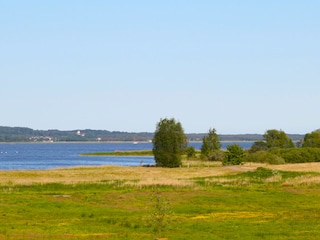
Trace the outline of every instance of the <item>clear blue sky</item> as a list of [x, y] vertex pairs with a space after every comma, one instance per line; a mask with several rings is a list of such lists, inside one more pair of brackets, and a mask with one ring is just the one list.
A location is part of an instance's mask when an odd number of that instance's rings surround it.
[[106, 1], [56, 0], [52, 1], [30, 0], [0, 1], [0, 126], [18, 126], [44, 130], [49, 129], [71, 130], [78, 129], [95, 129], [136, 132], [144, 131], [153, 132], [160, 118], [172, 117], [181, 122], [186, 132], [206, 132], [213, 127], [221, 134], [236, 133], [263, 133], [268, 129], [281, 129], [288, 133], [306, 133], [320, 128], [320, 0], [225, 1], [205, 0], [166, 0], [156, 1], [128, 0]]

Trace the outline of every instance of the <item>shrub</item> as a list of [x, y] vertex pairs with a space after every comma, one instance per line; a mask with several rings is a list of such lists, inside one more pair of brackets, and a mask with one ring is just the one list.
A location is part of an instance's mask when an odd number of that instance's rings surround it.
[[187, 147], [185, 151], [186, 151], [187, 158], [189, 159], [190, 158], [194, 158], [196, 155], [196, 151], [194, 147], [192, 146], [188, 146], [190, 147]]
[[157, 189], [153, 194], [152, 200], [154, 207], [153, 205], [153, 209], [149, 218], [149, 222], [150, 222], [153, 228], [154, 233], [156, 233], [159, 237], [163, 233], [165, 229], [170, 223], [171, 218], [172, 214], [170, 202], [161, 196]]
[[254, 142], [249, 151], [253, 153], [254, 152], [267, 150], [268, 148], [267, 143], [263, 141], [257, 141], [255, 142]]
[[266, 163], [273, 164], [284, 164], [285, 162], [285, 160], [281, 157], [274, 154], [268, 151], [258, 151], [253, 153], [249, 152], [245, 158], [245, 161], [250, 162]]
[[223, 161], [223, 165], [239, 165], [242, 163], [245, 156], [245, 153], [241, 146], [240, 146], [237, 144], [232, 144], [234, 145], [229, 145], [227, 146], [227, 150], [225, 153]]
[[224, 157], [224, 151], [220, 150], [215, 150], [217, 151], [212, 152], [208, 159], [210, 161], [223, 161]]
[[284, 159], [286, 163], [297, 163], [316, 162], [320, 162], [320, 148], [293, 148], [291, 149], [274, 149], [270, 150], [271, 153], [280, 157]]
[[202, 154], [200, 156], [202, 160], [215, 161], [223, 161], [225, 153], [225, 151], [223, 150], [218, 150], [211, 152], [211, 154], [207, 156]]

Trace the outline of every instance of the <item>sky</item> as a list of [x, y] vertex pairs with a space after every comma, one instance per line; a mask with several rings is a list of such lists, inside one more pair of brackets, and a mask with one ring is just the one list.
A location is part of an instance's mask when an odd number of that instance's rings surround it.
[[186, 133], [204, 133], [214, 127], [219, 134], [262, 134], [269, 129], [276, 129], [291, 133], [304, 134], [320, 128], [320, 13], [320, 0], [271, 0], [267, 1], [245, 0], [230, 0], [226, 1], [210, 0], [163, 0], [159, 1], [139, 0], [91, 0], [56, 0], [52, 1], [30, 0], [0, 1], [0, 126], [25, 127], [42, 130], [54, 129], [65, 130], [88, 129], [135, 132], [153, 132], [161, 118], [174, 118], [181, 123]]

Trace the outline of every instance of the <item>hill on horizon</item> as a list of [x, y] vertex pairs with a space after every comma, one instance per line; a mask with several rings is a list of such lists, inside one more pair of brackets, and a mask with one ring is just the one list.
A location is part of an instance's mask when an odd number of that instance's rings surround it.
[[[86, 129], [82, 130], [69, 130], [65, 131], [55, 130], [35, 130], [30, 128], [24, 127], [12, 127], [0, 126], [0, 142], [84, 142], [119, 141], [148, 141], [152, 140], [154, 133], [152, 132], [125, 132], [119, 131], [97, 130]], [[262, 134], [219, 134], [220, 140], [223, 141], [253, 141], [262, 140], [263, 138]], [[186, 135], [190, 141], [201, 141], [203, 137], [207, 133], [187, 133]], [[301, 134], [287, 134], [291, 139], [295, 141], [302, 139], [305, 136]]]

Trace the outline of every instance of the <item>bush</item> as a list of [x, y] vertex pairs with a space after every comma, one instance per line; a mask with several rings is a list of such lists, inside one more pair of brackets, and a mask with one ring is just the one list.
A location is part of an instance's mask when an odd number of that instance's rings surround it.
[[275, 148], [267, 151], [265, 151], [249, 152], [245, 158], [245, 161], [250, 162], [254, 162], [274, 164], [295, 163], [318, 162], [320, 162], [320, 148], [291, 148], [285, 149], [279, 148]]
[[202, 160], [215, 161], [223, 161], [225, 153], [225, 151], [223, 150], [217, 150], [212, 152], [210, 152], [212, 153], [208, 156], [202, 154], [200, 155]]
[[245, 153], [241, 146], [240, 146], [237, 144], [232, 144], [234, 145], [229, 145], [227, 146], [227, 150], [225, 153], [223, 161], [223, 165], [239, 165], [242, 163], [245, 156]]
[[252, 152], [264, 151], [268, 149], [267, 143], [263, 141], [258, 141], [254, 142], [249, 151], [249, 152], [254, 153]]
[[223, 161], [224, 157], [224, 151], [220, 150], [217, 150], [215, 151], [209, 156], [208, 160], [211, 161]]
[[269, 152], [280, 157], [284, 159], [286, 163], [297, 163], [316, 162], [320, 162], [320, 148], [294, 148], [290, 149], [273, 149]]
[[196, 156], [196, 151], [194, 147], [192, 146], [188, 146], [190, 147], [187, 147], [185, 151], [186, 151], [186, 154], [188, 159], [193, 158]]
[[245, 158], [245, 161], [250, 162], [264, 163], [275, 164], [284, 164], [285, 162], [285, 160], [281, 157], [274, 154], [268, 151], [258, 151], [253, 153], [249, 152]]

